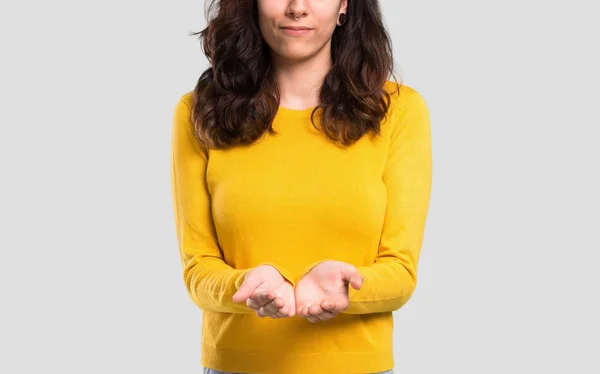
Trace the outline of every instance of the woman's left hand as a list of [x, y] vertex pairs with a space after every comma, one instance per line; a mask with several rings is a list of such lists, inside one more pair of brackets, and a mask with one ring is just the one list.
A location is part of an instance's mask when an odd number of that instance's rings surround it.
[[314, 267], [302, 278], [298, 281], [295, 289], [296, 311], [298, 315], [306, 317], [309, 321], [314, 322], [325, 321], [330, 319], [347, 308], [349, 303], [348, 296], [348, 285], [350, 284], [353, 288], [358, 290], [362, 287], [363, 279], [362, 275], [358, 272], [354, 266], [340, 261], [331, 261], [327, 260], [320, 263]]

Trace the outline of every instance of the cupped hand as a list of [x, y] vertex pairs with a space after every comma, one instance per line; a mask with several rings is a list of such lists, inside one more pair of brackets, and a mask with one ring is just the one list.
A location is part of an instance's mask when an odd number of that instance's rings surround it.
[[275, 267], [268, 265], [262, 265], [250, 270], [246, 275], [243, 283], [238, 290], [233, 296], [232, 300], [237, 303], [245, 301], [247, 306], [255, 311], [259, 317], [267, 317], [276, 318], [291, 317], [296, 314], [295, 299], [294, 290], [292, 284], [283, 277]]
[[348, 293], [348, 285], [357, 290], [362, 287], [363, 277], [354, 266], [344, 262], [327, 260], [320, 263], [314, 267], [302, 278], [298, 281], [295, 291], [296, 309], [298, 315], [306, 317], [309, 321], [314, 322], [325, 321], [330, 319], [347, 308], [349, 304]]

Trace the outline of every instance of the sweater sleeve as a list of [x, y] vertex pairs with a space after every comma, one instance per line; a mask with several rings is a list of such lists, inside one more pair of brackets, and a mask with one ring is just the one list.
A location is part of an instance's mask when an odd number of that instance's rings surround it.
[[349, 289], [349, 306], [344, 313], [355, 314], [362, 314], [395, 311], [407, 302], [415, 289], [417, 281], [417, 267], [424, 234], [432, 181], [432, 157], [429, 113], [425, 101], [418, 92], [412, 91], [401, 104], [391, 115], [392, 131], [387, 159], [383, 174], [383, 181], [387, 190], [387, 207], [377, 256], [373, 264], [357, 268], [364, 277], [364, 283], [360, 290]]
[[190, 118], [191, 108], [183, 97], [176, 105], [173, 120], [171, 151], [171, 186], [178, 244], [183, 267], [183, 276], [187, 292], [195, 304], [203, 310], [232, 313], [246, 313], [252, 311], [243, 303], [233, 303], [232, 297], [244, 280], [247, 269], [234, 269], [225, 262], [219, 245], [212, 217], [210, 198], [205, 177], [208, 158], [206, 148], [202, 146], [195, 136]]

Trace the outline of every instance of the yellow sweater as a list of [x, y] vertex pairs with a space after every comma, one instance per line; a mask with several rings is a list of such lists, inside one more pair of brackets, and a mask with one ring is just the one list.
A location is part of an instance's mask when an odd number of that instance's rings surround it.
[[[171, 178], [178, 241], [187, 291], [196, 305], [203, 310], [202, 345], [202, 365], [216, 370], [253, 373], [301, 374], [370, 373], [388, 370], [394, 366], [392, 313], [408, 301], [416, 286], [417, 265], [425, 229], [432, 179], [430, 124], [427, 106], [421, 94], [402, 84], [399, 96], [394, 94], [388, 122], [382, 120], [382, 137], [373, 139], [369, 133], [349, 148], [337, 147], [310, 124], [310, 110], [279, 109], [272, 126], [280, 135], [268, 135], [252, 145], [226, 150], [203, 151], [193, 134], [190, 113], [193, 97], [191, 92], [184, 94], [174, 110]], [[248, 269], [264, 264], [272, 264], [294, 285], [314, 264], [327, 259], [342, 261], [355, 265], [365, 278], [362, 290], [349, 289], [350, 308], [328, 321], [314, 324], [299, 316], [283, 319], [261, 318], [244, 305], [232, 302], [232, 296], [241, 284]], [[394, 84], [388, 80], [385, 86], [392, 93]]]

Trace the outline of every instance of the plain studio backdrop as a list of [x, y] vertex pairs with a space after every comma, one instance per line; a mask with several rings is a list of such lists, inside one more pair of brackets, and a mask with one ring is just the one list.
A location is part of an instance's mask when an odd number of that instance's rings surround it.
[[[381, 0], [382, 10], [393, 41], [396, 69], [404, 83], [418, 90], [427, 101], [431, 114], [434, 174], [429, 214], [419, 269], [419, 283], [413, 298], [395, 314], [395, 356], [397, 373], [600, 373], [599, 240], [600, 87], [599, 27], [596, 1], [513, 1], [437, 0], [411, 1]], [[207, 64], [196, 38], [188, 34], [204, 27], [204, 1], [56, 1], [4, 2], [0, 9], [0, 158], [2, 178], [0, 198], [0, 373], [200, 373], [201, 312], [186, 295], [176, 238], [169, 181], [171, 124], [175, 105], [182, 94], [192, 89]]]

